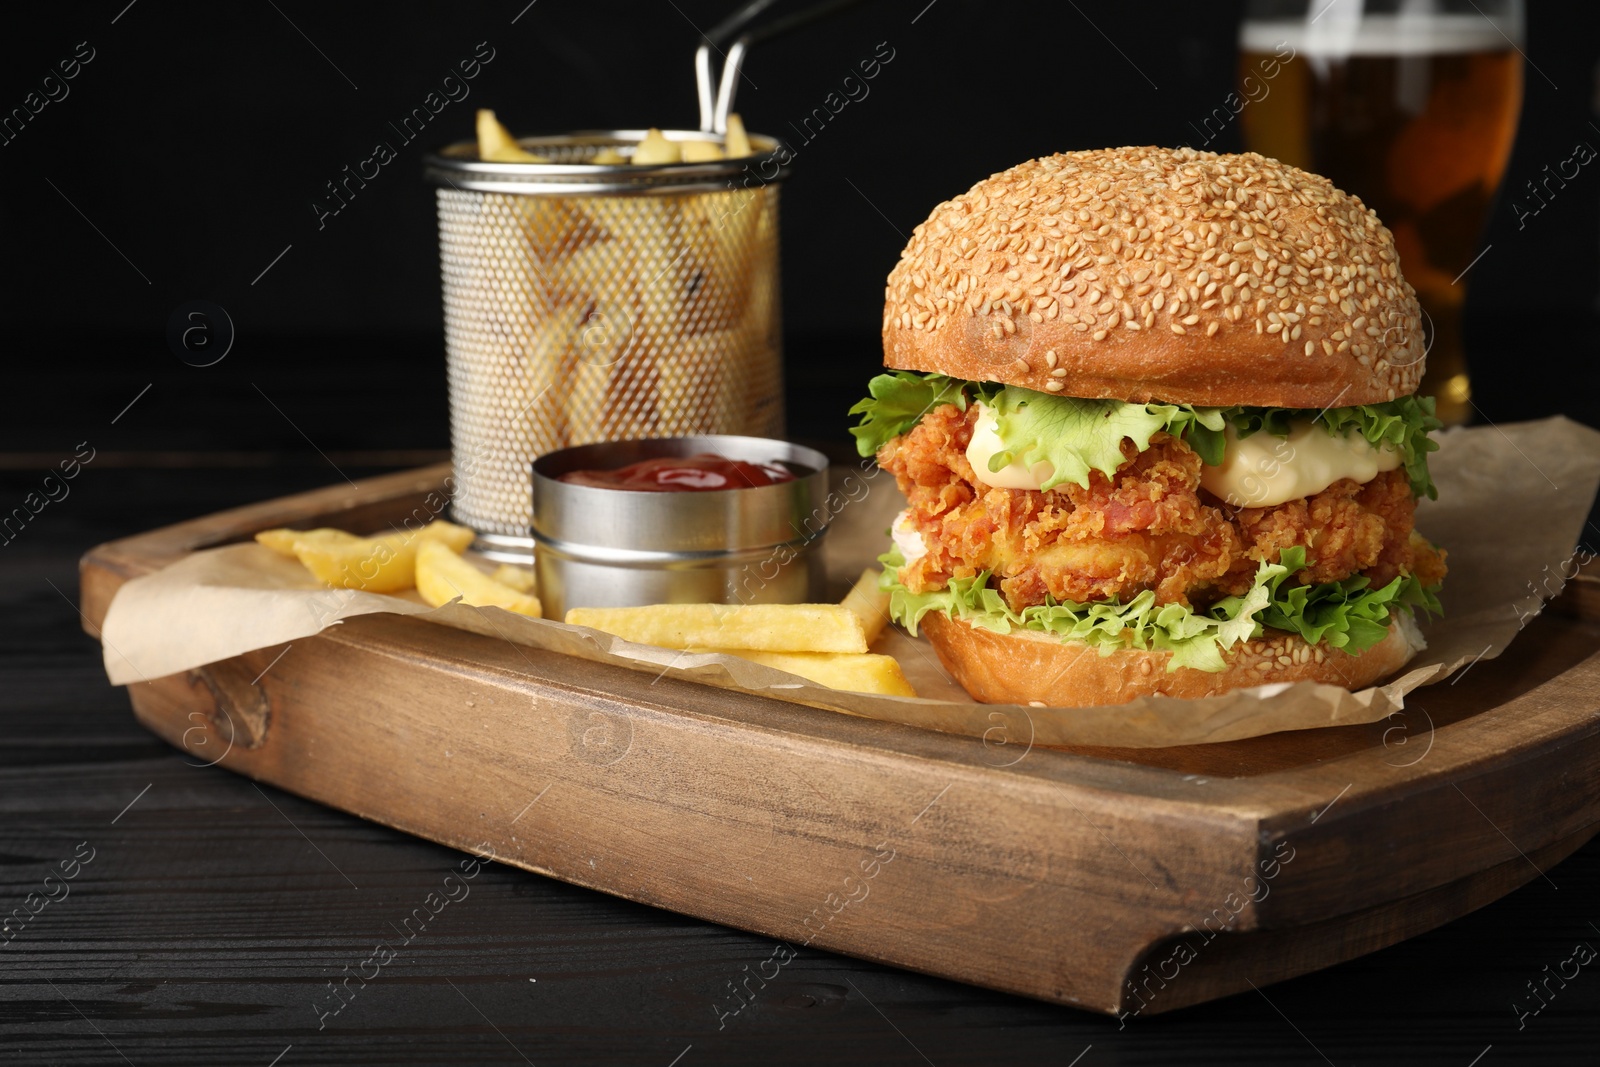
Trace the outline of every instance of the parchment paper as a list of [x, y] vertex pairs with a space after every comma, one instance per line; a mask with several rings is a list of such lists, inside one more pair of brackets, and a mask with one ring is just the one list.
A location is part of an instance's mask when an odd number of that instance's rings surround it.
[[[240, 654], [309, 637], [352, 616], [376, 612], [400, 613], [524, 645], [859, 715], [983, 738], [998, 728], [1013, 732], [1024, 717], [1032, 744], [1155, 747], [1231, 740], [1282, 731], [1378, 721], [1403, 706], [1404, 695], [1474, 661], [1500, 655], [1546, 598], [1558, 592], [1600, 480], [1600, 433], [1560, 417], [1535, 422], [1443, 432], [1430, 462], [1440, 499], [1419, 503], [1418, 528], [1449, 551], [1443, 618], [1423, 625], [1429, 647], [1390, 683], [1353, 693], [1332, 685], [1277, 683], [1199, 700], [1147, 696], [1117, 707], [1027, 708], [976, 704], [945, 674], [928, 644], [891, 629], [875, 650], [895, 655], [920, 696], [914, 699], [839, 692], [739, 658], [646, 647], [583, 628], [455, 603], [433, 610], [413, 599], [324, 588], [297, 563], [252, 542], [204, 551], [122, 586], [111, 604], [102, 631], [106, 669], [113, 684], [123, 685], [173, 674]], [[829, 578], [841, 590], [886, 547], [885, 530], [904, 502], [889, 476], [836, 468], [833, 483], [844, 503], [827, 538]]]

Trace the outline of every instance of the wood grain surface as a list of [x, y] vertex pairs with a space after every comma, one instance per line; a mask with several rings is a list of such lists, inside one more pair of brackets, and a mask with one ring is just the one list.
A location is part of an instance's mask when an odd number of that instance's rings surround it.
[[[1582, 619], [1551, 623], [1528, 656], [1481, 663], [1472, 687], [1442, 686], [1383, 724], [1154, 753], [1024, 751], [853, 718], [568, 658], [403, 618], [368, 615], [286, 651], [274, 648], [130, 689], [141, 722], [191, 755], [399, 829], [567, 881], [780, 938], [1127, 1017], [1155, 1015], [1330, 965], [1435, 927], [1536, 877], [1595, 833], [1600, 762], [1600, 628]], [[444, 473], [432, 468], [249, 507], [103, 546], [84, 559], [85, 622], [92, 630], [117, 583], [193, 550], [283, 523], [374, 527], [408, 512]], [[725, 1024], [790, 961], [785, 957], [744, 973], [714, 1013]]]

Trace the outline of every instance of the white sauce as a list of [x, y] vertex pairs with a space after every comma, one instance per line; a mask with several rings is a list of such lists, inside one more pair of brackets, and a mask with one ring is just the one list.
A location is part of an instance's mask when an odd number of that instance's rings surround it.
[[1309, 420], [1293, 423], [1287, 439], [1262, 431], [1240, 441], [1231, 423], [1226, 429], [1227, 445], [1221, 465], [1202, 467], [1201, 486], [1235, 507], [1266, 507], [1317, 494], [1338, 480], [1348, 478], [1363, 484], [1382, 472], [1398, 468], [1403, 460], [1398, 450], [1388, 445], [1376, 449], [1355, 431], [1333, 436], [1323, 427]]
[[922, 534], [913, 527], [910, 509], [905, 509], [898, 514], [891, 527], [891, 534], [893, 541], [898, 548], [906, 564], [910, 564], [928, 553], [927, 547]]
[[992, 412], [983, 403], [977, 403], [978, 414], [966, 455], [977, 479], [988, 486], [999, 488], [1036, 490], [1054, 473], [1053, 465], [1045, 461], [1035, 463], [1031, 471], [1018, 460], [1014, 460], [997, 472], [989, 469], [990, 459], [1005, 448], [997, 432], [997, 422]]

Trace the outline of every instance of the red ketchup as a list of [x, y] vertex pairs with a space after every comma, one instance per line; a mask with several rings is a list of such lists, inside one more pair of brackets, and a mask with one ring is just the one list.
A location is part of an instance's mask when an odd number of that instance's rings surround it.
[[777, 464], [761, 464], [709, 454], [700, 454], [686, 457], [664, 457], [644, 460], [613, 470], [579, 470], [560, 475], [559, 481], [591, 487], [653, 492], [694, 492], [767, 486], [795, 480], [796, 474]]

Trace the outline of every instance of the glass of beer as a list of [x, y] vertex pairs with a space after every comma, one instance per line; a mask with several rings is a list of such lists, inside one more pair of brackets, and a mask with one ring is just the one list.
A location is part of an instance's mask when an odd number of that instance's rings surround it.
[[[1521, 0], [1249, 0], [1240, 36], [1238, 113], [1246, 146], [1251, 150], [1323, 175], [1370, 206], [1394, 233], [1403, 273], [1417, 291], [1429, 330], [1426, 374], [1420, 392], [1436, 396], [1439, 417], [1449, 424], [1465, 423], [1471, 413], [1471, 386], [1461, 341], [1461, 314], [1469, 273], [1479, 257], [1485, 220], [1511, 153], [1522, 101], [1524, 15]], [[1210, 136], [1214, 123], [1209, 116], [1202, 132]]]

